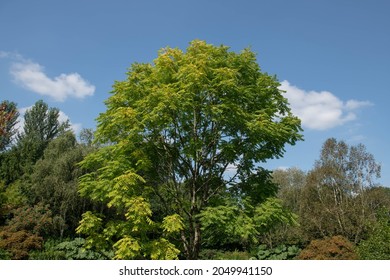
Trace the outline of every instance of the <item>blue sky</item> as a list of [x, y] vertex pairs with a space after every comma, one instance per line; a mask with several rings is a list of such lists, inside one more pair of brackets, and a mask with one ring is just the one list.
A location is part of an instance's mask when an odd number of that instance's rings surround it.
[[40, 99], [61, 110], [63, 117], [68, 117], [76, 130], [95, 127], [98, 114], [105, 111], [104, 100], [108, 98], [114, 80], [123, 80], [128, 67], [134, 62], [151, 62], [156, 56], [159, 49], [167, 46], [185, 49], [191, 40], [200, 39], [216, 45], [225, 44], [236, 52], [248, 47], [258, 54], [258, 61], [263, 71], [277, 76], [295, 114], [302, 118], [305, 140], [292, 147], [288, 147], [284, 158], [267, 162], [267, 168], [290, 167], [294, 166], [307, 170], [311, 169], [319, 154], [323, 142], [331, 136], [352, 145], [363, 143], [382, 166], [382, 177], [379, 182], [390, 187], [390, 155], [388, 145], [390, 138], [387, 122], [389, 116], [390, 90], [387, 84], [390, 80], [390, 1], [369, 0], [312, 0], [280, 1], [245, 0], [231, 1], [213, 0], [181, 1], [79, 0], [58, 1], [54, 0], [0, 0], [0, 100], [7, 99], [16, 102], [22, 113]]

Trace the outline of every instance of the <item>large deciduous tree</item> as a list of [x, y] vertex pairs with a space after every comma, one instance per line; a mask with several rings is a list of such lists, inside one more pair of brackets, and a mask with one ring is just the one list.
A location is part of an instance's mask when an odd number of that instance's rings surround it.
[[[201, 244], [201, 224], [199, 215], [208, 205], [218, 205], [218, 197], [225, 194], [232, 185], [244, 192], [256, 193], [250, 187], [261, 189], [262, 176], [257, 173], [258, 164], [284, 155], [286, 143], [293, 145], [302, 138], [300, 120], [291, 113], [288, 102], [279, 89], [279, 83], [276, 78], [260, 71], [254, 52], [246, 49], [239, 53], [231, 52], [227, 46], [216, 47], [195, 39], [185, 51], [171, 48], [162, 49], [153, 63], [133, 64], [127, 74], [127, 79], [114, 84], [111, 98], [106, 101], [107, 111], [98, 117], [97, 141], [110, 145], [84, 160], [83, 165], [92, 171], [81, 179], [80, 190], [81, 194], [106, 202], [123, 213], [131, 227], [127, 233], [117, 234], [116, 252], [124, 252], [127, 243], [128, 257], [157, 256], [143, 250], [151, 246], [140, 246], [148, 238], [159, 238], [160, 244], [167, 241], [164, 234], [157, 235], [152, 227], [159, 222], [165, 233], [180, 231], [171, 241], [182, 249], [186, 258], [191, 259], [197, 258]], [[95, 229], [104, 226], [102, 218], [88, 212], [81, 223], [80, 232], [92, 232], [96, 237]], [[149, 230], [154, 234], [140, 233]], [[174, 243], [179, 240], [182, 244]]]

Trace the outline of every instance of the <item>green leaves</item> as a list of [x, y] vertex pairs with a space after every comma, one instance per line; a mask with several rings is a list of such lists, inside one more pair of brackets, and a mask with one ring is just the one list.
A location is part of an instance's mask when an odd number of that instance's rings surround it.
[[[112, 209], [129, 230], [125, 237], [122, 233], [114, 240], [119, 257], [133, 258], [147, 255], [153, 258], [160, 258], [165, 254], [150, 249], [145, 245], [155, 241], [168, 252], [165, 257], [173, 258], [178, 253], [171, 243], [179, 232], [186, 257], [190, 259], [197, 258], [201, 237], [199, 217], [205, 214], [203, 221], [205, 229], [227, 213], [236, 221], [235, 226], [226, 219], [225, 233], [250, 243], [258, 230], [254, 224], [248, 207], [245, 211], [234, 205], [216, 205], [212, 213], [209, 202], [225, 197], [229, 188], [238, 183], [248, 188], [256, 165], [271, 158], [283, 156], [285, 144], [293, 144], [302, 138], [299, 119], [291, 114], [287, 101], [278, 88], [279, 84], [276, 78], [261, 72], [254, 53], [247, 49], [239, 53], [230, 52], [227, 46], [216, 47], [203, 41], [193, 40], [185, 51], [169, 48], [162, 49], [152, 64], [133, 64], [128, 71], [126, 80], [114, 83], [112, 94], [106, 102], [107, 110], [98, 117], [96, 141], [107, 146], [86, 158], [80, 165], [90, 171], [80, 179], [80, 194], [101, 202]], [[230, 178], [226, 176], [228, 169], [235, 165], [234, 174]], [[236, 193], [243, 196], [244, 189]]]
[[82, 219], [79, 226], [76, 230], [77, 233], [80, 233], [89, 234], [98, 232], [101, 229], [102, 225], [102, 218], [99, 217], [94, 214], [90, 211], [86, 211], [82, 216]]
[[118, 259], [133, 259], [140, 255], [141, 247], [138, 241], [130, 236], [125, 236], [125, 237], [121, 239], [116, 243], [114, 244], [115, 254], [115, 258]]
[[[148, 165], [141, 151], [133, 151], [131, 146], [124, 145], [122, 141], [116, 145], [107, 146], [102, 148], [86, 157], [79, 165], [91, 172], [80, 177], [80, 192], [81, 196], [87, 196], [96, 201], [102, 202], [116, 214], [112, 216], [100, 215], [90, 212], [84, 213], [77, 232], [86, 235], [86, 246], [100, 251], [114, 250], [115, 259], [172, 258], [177, 258], [178, 251], [175, 246], [165, 239], [158, 241], [149, 238], [148, 234], [158, 236], [163, 234], [158, 232], [160, 227], [166, 229], [170, 234], [183, 228], [181, 224], [175, 225], [180, 220], [175, 216], [167, 217], [161, 224], [152, 220], [152, 209], [148, 199], [149, 189], [144, 178], [136, 173], [136, 170], [141, 170]], [[165, 254], [160, 250], [166, 250]]]
[[256, 207], [254, 213], [255, 213], [254, 217], [254, 221], [261, 232], [266, 232], [276, 226], [281, 224], [298, 225], [298, 217], [295, 213], [290, 212], [283, 207], [280, 199], [274, 198], [268, 198], [265, 202]]
[[209, 246], [214, 245], [222, 246], [236, 244], [243, 244], [248, 245], [255, 244], [260, 240], [260, 235], [267, 232], [281, 224], [297, 225], [297, 216], [281, 206], [281, 201], [275, 198], [269, 198], [264, 202], [256, 206], [252, 206], [250, 200], [244, 200], [240, 202], [232, 200], [226, 201], [226, 205], [222, 205], [214, 207], [208, 207], [199, 214], [202, 225], [202, 230], [204, 234], [204, 243]]
[[168, 234], [175, 233], [179, 232], [184, 229], [184, 225], [182, 217], [179, 216], [181, 215], [176, 214], [172, 214], [174, 215], [167, 216], [163, 219], [161, 227], [164, 229], [162, 230]]

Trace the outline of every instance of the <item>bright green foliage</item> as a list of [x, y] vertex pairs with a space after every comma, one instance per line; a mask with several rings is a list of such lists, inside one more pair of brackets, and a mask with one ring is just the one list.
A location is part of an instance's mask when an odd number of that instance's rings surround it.
[[281, 201], [275, 198], [269, 198], [264, 202], [253, 208], [250, 202], [245, 200], [241, 203], [231, 201], [226, 204], [215, 207], [208, 207], [199, 215], [202, 225], [203, 236], [205, 245], [221, 247], [232, 246], [239, 244], [246, 246], [252, 245], [258, 243], [261, 238], [262, 234], [266, 233], [281, 224], [297, 225], [297, 216], [281, 206]]
[[[96, 166], [81, 181], [80, 193], [97, 200], [104, 201], [127, 214], [128, 222], [132, 223], [131, 232], [136, 227], [131, 211], [140, 216], [137, 235], [153, 226], [146, 203], [151, 203], [151, 209], [159, 224], [166, 215], [178, 214], [183, 220], [184, 228], [179, 232], [185, 257], [189, 259], [197, 258], [201, 242], [200, 224], [197, 215], [216, 198], [224, 196], [229, 185], [240, 182], [242, 187], [248, 187], [248, 182], [261, 184], [262, 177], [256, 174], [255, 164], [283, 156], [285, 146], [302, 139], [300, 120], [291, 114], [287, 101], [278, 88], [279, 84], [276, 78], [261, 72], [254, 53], [247, 49], [238, 54], [230, 51], [226, 46], [216, 47], [195, 39], [184, 52], [178, 49], [165, 48], [160, 51], [153, 64], [133, 64], [129, 70], [127, 79], [114, 84], [111, 97], [106, 101], [107, 111], [99, 116], [96, 137], [97, 142], [110, 145], [84, 161], [83, 167]], [[140, 196], [146, 200], [136, 209], [130, 210], [126, 201]], [[233, 172], [228, 172], [234, 166]]]
[[164, 217], [163, 221], [162, 222], [162, 227], [163, 229], [167, 234], [174, 233], [178, 232], [184, 229], [184, 225], [181, 217], [177, 214], [175, 214], [168, 216]]
[[225, 205], [221, 205], [214, 207], [206, 207], [199, 216], [202, 226], [203, 238], [203, 242], [206, 247], [233, 247], [239, 244], [249, 245], [257, 242], [256, 238], [258, 234], [258, 231], [249, 211], [247, 211], [238, 204], [231, 201]]
[[170, 260], [177, 259], [180, 252], [174, 245], [167, 240], [163, 238], [159, 238], [161, 239], [156, 240], [151, 243], [151, 252], [150, 256], [152, 260], [156, 260], [161, 259]]
[[81, 177], [80, 184], [80, 194], [91, 198], [96, 201], [106, 204], [109, 208], [114, 210], [116, 214], [108, 219], [102, 214], [96, 214], [90, 211], [83, 214], [77, 232], [87, 235], [87, 248], [95, 248], [99, 250], [114, 250], [116, 259], [138, 259], [149, 258], [176, 259], [179, 252], [174, 246], [165, 239], [159, 238], [155, 240], [148, 237], [148, 233], [162, 236], [162, 232], [158, 233], [160, 227], [168, 233], [176, 233], [183, 227], [180, 217], [176, 215], [168, 216], [163, 221], [157, 222], [152, 220], [152, 212], [150, 203], [147, 198], [150, 191], [142, 177], [135, 172], [136, 168], [131, 167], [138, 165], [131, 162], [126, 156], [121, 154], [123, 150], [113, 146], [107, 146], [90, 155], [81, 163], [82, 167], [93, 171]]
[[129, 236], [124, 236], [124, 237], [114, 244], [115, 254], [115, 258], [120, 259], [133, 259], [140, 256], [142, 254], [141, 251], [141, 247], [137, 239], [133, 238]]
[[261, 204], [257, 207], [255, 209], [254, 221], [260, 232], [266, 232], [270, 230], [278, 225], [283, 224], [288, 224], [297, 226], [298, 224], [297, 219], [298, 221], [298, 217], [296, 214], [292, 213], [282, 206], [281, 200], [274, 198], [268, 198], [265, 202]]

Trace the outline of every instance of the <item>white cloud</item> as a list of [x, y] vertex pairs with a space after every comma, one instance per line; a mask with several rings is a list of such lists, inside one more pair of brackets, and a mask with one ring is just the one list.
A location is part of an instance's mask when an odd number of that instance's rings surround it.
[[95, 90], [95, 86], [90, 84], [90, 83], [82, 78], [78, 73], [62, 74], [53, 78], [48, 77], [44, 72], [44, 68], [37, 63], [24, 60], [21, 62], [16, 62], [12, 64], [11, 71], [16, 83], [17, 83], [29, 90], [45, 96], [49, 96], [57, 101], [64, 101], [69, 97], [83, 98], [87, 96], [92, 96]]
[[70, 120], [70, 118], [63, 112], [61, 111], [60, 110], [58, 119], [60, 123], [65, 122], [67, 121], [65, 120], [69, 120], [70, 125], [71, 128], [76, 135], [80, 132], [82, 128], [82, 124], [80, 123], [72, 123]]
[[354, 110], [359, 108], [361, 107], [368, 106], [372, 106], [373, 104], [371, 102], [367, 101], [348, 100], [346, 103], [346, 109], [350, 110]]
[[306, 91], [292, 85], [286, 80], [281, 83], [280, 89], [285, 91], [284, 96], [288, 99], [293, 113], [300, 118], [304, 127], [316, 130], [327, 130], [354, 120], [357, 118], [355, 111], [361, 107], [373, 105], [368, 101], [349, 100], [344, 102], [330, 92], [326, 91]]
[[0, 58], [6, 58], [16, 60], [23, 60], [22, 56], [19, 53], [15, 52], [9, 52], [1, 51], [0, 49]]

